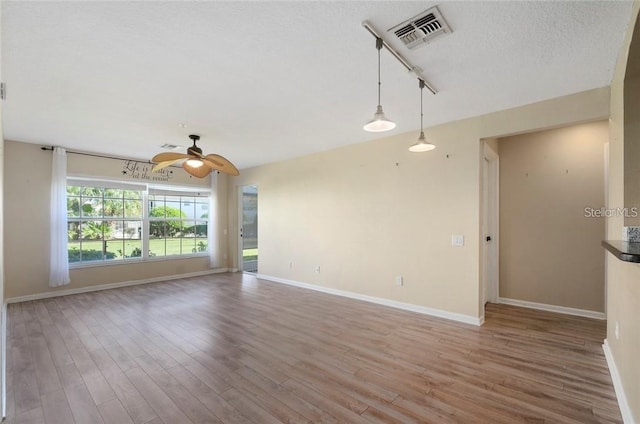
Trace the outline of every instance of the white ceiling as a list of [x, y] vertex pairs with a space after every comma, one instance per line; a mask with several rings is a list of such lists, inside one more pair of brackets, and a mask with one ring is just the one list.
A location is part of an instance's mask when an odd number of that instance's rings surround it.
[[[376, 107], [377, 61], [374, 39], [360, 24], [368, 19], [397, 50], [423, 69], [425, 77], [439, 92], [435, 97], [425, 90], [425, 127], [609, 85], [631, 11], [631, 1], [467, 2], [399, 2], [393, 1], [301, 2], [42, 2], [2, 1], [2, 78], [8, 85], [8, 97], [3, 106], [5, 139], [148, 160], [161, 150], [162, 143], [189, 145], [188, 134], [200, 134], [203, 152], [221, 154], [243, 168], [399, 133], [419, 130], [419, 91], [417, 82], [386, 50], [382, 51], [382, 103], [388, 116], [399, 124], [394, 131], [377, 135], [364, 132], [361, 126], [372, 117]], [[416, 50], [408, 51], [385, 30], [437, 4], [454, 33]]]

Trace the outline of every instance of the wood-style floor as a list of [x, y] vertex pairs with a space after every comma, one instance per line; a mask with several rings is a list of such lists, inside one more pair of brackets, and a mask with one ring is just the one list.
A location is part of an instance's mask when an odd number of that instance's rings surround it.
[[605, 322], [501, 305], [488, 305], [485, 326], [476, 327], [256, 279], [251, 275], [223, 274], [8, 305], [8, 424], [86, 424], [293, 423], [565, 423], [622, 422], [601, 346], [605, 333]]

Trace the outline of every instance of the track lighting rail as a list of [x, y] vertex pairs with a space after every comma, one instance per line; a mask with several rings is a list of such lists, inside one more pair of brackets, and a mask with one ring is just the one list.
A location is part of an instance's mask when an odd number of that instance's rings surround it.
[[384, 47], [411, 73], [416, 75], [417, 79], [423, 82], [426, 88], [433, 94], [437, 94], [437, 90], [436, 90], [427, 82], [422, 74], [422, 69], [413, 65], [385, 41], [379, 33], [373, 27], [370, 22], [366, 20], [362, 22], [362, 26], [371, 34], [378, 39], [381, 39]]

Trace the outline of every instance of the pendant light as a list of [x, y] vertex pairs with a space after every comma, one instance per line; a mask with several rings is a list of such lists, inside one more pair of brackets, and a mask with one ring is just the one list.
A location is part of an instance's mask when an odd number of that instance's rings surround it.
[[380, 80], [380, 51], [383, 46], [383, 41], [380, 37], [376, 37], [376, 48], [378, 52], [378, 103], [376, 112], [373, 119], [363, 126], [363, 130], [370, 132], [382, 132], [391, 130], [395, 128], [396, 124], [392, 121], [388, 120], [385, 116], [381, 105], [380, 98], [381, 81]]
[[421, 112], [420, 116], [421, 124], [421, 129], [419, 137], [416, 143], [409, 147], [409, 151], [417, 153], [429, 151], [435, 149], [436, 146], [426, 140], [423, 129], [423, 90], [425, 86], [425, 82], [421, 79], [417, 79], [419, 80], [420, 94], [420, 98]]

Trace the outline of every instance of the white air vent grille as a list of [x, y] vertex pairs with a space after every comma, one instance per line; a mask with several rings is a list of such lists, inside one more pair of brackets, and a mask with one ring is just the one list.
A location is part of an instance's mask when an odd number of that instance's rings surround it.
[[407, 48], [412, 49], [422, 46], [432, 41], [433, 39], [451, 32], [450, 28], [439, 11], [435, 6], [420, 14], [387, 30], [394, 33], [402, 42]]

